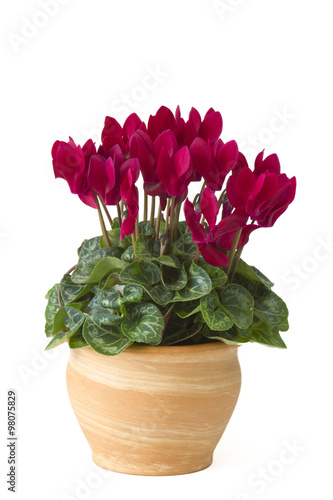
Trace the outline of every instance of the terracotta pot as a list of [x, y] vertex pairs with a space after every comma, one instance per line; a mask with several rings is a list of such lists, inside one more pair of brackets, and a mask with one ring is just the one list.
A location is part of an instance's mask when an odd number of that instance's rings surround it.
[[215, 343], [180, 346], [132, 346], [116, 356], [110, 357], [99, 354], [89, 347], [71, 350], [67, 371], [67, 387], [72, 406], [83, 432], [91, 447], [94, 462], [103, 468], [118, 472], [142, 475], [169, 475], [189, 473], [204, 469], [212, 463], [214, 449], [218, 443], [235, 408], [241, 386], [241, 374], [237, 354], [237, 346]]

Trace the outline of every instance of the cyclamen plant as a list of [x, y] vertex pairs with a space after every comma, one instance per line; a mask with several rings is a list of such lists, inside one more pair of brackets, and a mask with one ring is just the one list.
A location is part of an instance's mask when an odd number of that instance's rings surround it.
[[[202, 121], [198, 111], [192, 107], [187, 122], [182, 117], [178, 106], [174, 115], [167, 107], [162, 106], [146, 125], [136, 114], [130, 114], [122, 128], [115, 118], [106, 117], [99, 148], [90, 139], [81, 147], [70, 138], [68, 142], [56, 141], [52, 149], [54, 175], [67, 181], [71, 192], [98, 212], [102, 235], [84, 241], [78, 251], [78, 261], [47, 294], [45, 335], [52, 338], [46, 350], [67, 341], [71, 349], [89, 345], [103, 355], [116, 355], [135, 342], [156, 346], [164, 345], [212, 342], [218, 340], [228, 344], [238, 344], [251, 341], [275, 347], [286, 347], [279, 333], [288, 330], [288, 311], [284, 302], [272, 290], [273, 283], [258, 270], [240, 258], [252, 232], [260, 228], [271, 227], [294, 199], [297, 180], [281, 173], [279, 160], [275, 153], [264, 158], [264, 151], [258, 154], [252, 171], [234, 140], [225, 143], [221, 140], [222, 118], [220, 113], [210, 108]], [[201, 185], [192, 203], [188, 197], [189, 183], [200, 181]], [[142, 200], [136, 184], [141, 174], [143, 182]], [[111, 219], [107, 206], [115, 206], [117, 215]], [[143, 205], [143, 219], [139, 221], [139, 198]], [[180, 221], [182, 207], [186, 219]], [[105, 217], [110, 227], [106, 228]]]

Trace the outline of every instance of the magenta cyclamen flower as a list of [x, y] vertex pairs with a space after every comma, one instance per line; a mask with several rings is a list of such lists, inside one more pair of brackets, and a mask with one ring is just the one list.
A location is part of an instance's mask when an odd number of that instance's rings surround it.
[[135, 185], [137, 178], [135, 169], [128, 168], [122, 181], [120, 187], [120, 193], [121, 197], [127, 205], [128, 216], [122, 221], [121, 228], [121, 241], [125, 236], [133, 233], [139, 208], [138, 201], [138, 191]]
[[295, 177], [290, 179], [284, 174], [280, 174], [280, 164], [277, 155], [271, 155], [263, 161], [263, 152], [257, 156], [255, 163], [255, 169], [253, 173], [246, 164], [237, 175], [232, 175], [229, 179], [227, 185], [227, 192], [228, 200], [235, 209], [238, 214], [247, 215], [252, 221], [257, 222], [260, 227], [271, 227], [294, 199], [296, 187], [296, 181]]
[[83, 146], [76, 145], [71, 137], [68, 142], [60, 141], [55, 142], [52, 149], [52, 156], [54, 173], [56, 178], [62, 178], [66, 180], [73, 194], [78, 194], [82, 201], [93, 208], [97, 208], [92, 191], [89, 189], [87, 181], [88, 168], [90, 159], [96, 152], [95, 146], [90, 138]]
[[208, 234], [205, 229], [198, 220], [192, 203], [187, 198], [184, 205], [184, 212], [187, 224], [192, 234], [193, 241], [197, 243], [200, 251], [205, 260], [209, 263], [215, 266], [223, 267], [227, 266], [229, 262], [227, 257], [218, 247], [217, 243], [218, 239], [221, 235], [221, 230], [216, 237], [216, 234], [219, 228], [219, 225], [216, 226], [216, 221], [219, 210], [217, 198], [209, 188], [205, 188], [202, 194], [200, 205], [201, 211], [208, 224], [209, 229]]
[[214, 191], [217, 191], [221, 190], [225, 179], [228, 174], [237, 164], [239, 153], [237, 143], [233, 140], [225, 144], [220, 139], [213, 144], [198, 137], [193, 142], [190, 147], [190, 151], [194, 169], [197, 174], [196, 179], [204, 178], [207, 186]]
[[105, 153], [108, 153], [111, 148], [117, 144], [125, 155], [128, 151], [128, 147], [129, 141], [132, 136], [138, 129], [142, 130], [146, 130], [146, 127], [137, 114], [133, 113], [129, 115], [122, 127], [115, 118], [111, 117], [106, 117], [104, 127], [102, 131], [102, 142]]

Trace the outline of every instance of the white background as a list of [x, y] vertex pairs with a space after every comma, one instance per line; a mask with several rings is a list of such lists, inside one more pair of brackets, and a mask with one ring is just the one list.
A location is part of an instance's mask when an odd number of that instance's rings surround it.
[[[262, 498], [266, 500], [331, 498], [332, 492], [332, 297], [331, 286], [333, 258], [332, 195], [332, 13], [330, 1], [288, 0], [169, 0], [165, 2], [149, 0], [64, 0], [47, 15], [40, 0], [19, 0], [1, 3], [1, 50], [2, 54], [1, 101], [1, 191], [0, 241], [1, 263], [1, 442], [1, 498], [12, 498], [5, 485], [7, 469], [6, 428], [6, 391], [13, 386], [18, 394], [18, 478], [16, 498], [40, 500], [93, 499], [169, 499], [250, 500]], [[76, 249], [84, 239], [99, 234], [97, 214], [71, 195], [65, 182], [53, 179], [50, 152], [55, 139], [66, 140], [70, 134], [80, 144], [90, 136], [96, 140], [105, 115], [113, 115], [122, 123], [126, 115], [135, 110], [144, 121], [163, 104], [174, 109], [179, 103], [184, 117], [194, 105], [203, 115], [210, 106], [222, 112], [224, 121], [223, 140], [235, 139], [250, 158], [265, 147], [267, 154], [278, 152], [284, 173], [297, 176], [297, 200], [272, 228], [254, 233], [244, 254], [245, 261], [258, 267], [276, 283], [276, 290], [285, 298], [290, 310], [290, 331], [283, 335], [289, 349], [276, 350], [253, 344], [241, 346], [239, 353], [243, 376], [242, 393], [229, 426], [217, 448], [213, 465], [205, 471], [184, 476], [148, 478], [109, 473], [106, 477], [92, 464], [90, 451], [72, 412], [65, 388], [65, 370], [69, 352], [66, 347], [44, 353], [44, 293], [75, 263]], [[294, 455], [283, 450], [293, 445]]]

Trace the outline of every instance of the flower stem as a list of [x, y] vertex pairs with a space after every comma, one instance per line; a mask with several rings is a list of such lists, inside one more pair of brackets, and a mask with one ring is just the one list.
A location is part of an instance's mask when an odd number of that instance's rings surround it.
[[173, 196], [172, 199], [171, 204], [170, 223], [170, 234], [169, 245], [171, 246], [173, 242], [174, 234], [174, 230], [175, 212], [175, 196]]
[[120, 205], [118, 202], [117, 207], [118, 223], [119, 227], [121, 228], [122, 221], [122, 217], [121, 212]]
[[156, 226], [156, 237], [159, 238], [159, 234], [161, 218], [161, 212], [162, 212], [161, 208], [161, 204], [160, 202], [159, 207], [157, 219]]
[[199, 197], [201, 198], [201, 196], [205, 187], [206, 187], [206, 181], [204, 181], [201, 188]]
[[229, 275], [231, 269], [234, 257], [239, 241], [241, 235], [242, 229], [239, 229], [235, 234], [228, 258], [229, 258], [229, 264], [226, 273], [229, 277]]
[[101, 198], [100, 197], [100, 201], [102, 205], [102, 206], [107, 217], [111, 228], [112, 230], [112, 219], [109, 212], [107, 208], [103, 202]]
[[219, 208], [221, 207], [223, 200], [224, 192], [222, 192], [219, 198], [218, 203]]
[[194, 259], [195, 264], [197, 264], [199, 257], [199, 253], [200, 253], [198, 244], [197, 247]]
[[146, 192], [144, 192], [144, 209], [143, 220], [146, 221], [147, 221], [148, 211], [148, 196]]
[[99, 201], [97, 196], [95, 192], [93, 194], [97, 206], [99, 217], [99, 219], [101, 227], [104, 240], [106, 247], [111, 247], [111, 246], [107, 232], [102, 214]]
[[136, 218], [135, 225], [135, 238], [137, 239], [139, 236], [139, 213], [138, 213]]
[[180, 212], [183, 200], [183, 198], [181, 198], [177, 204], [176, 206], [175, 221], [174, 226], [175, 224], [174, 235], [173, 234], [174, 239], [176, 239], [178, 238], [179, 230], [178, 232], [178, 227]]
[[170, 198], [168, 198], [166, 210], [165, 223], [165, 234], [167, 233], [169, 221], [170, 202]]
[[232, 282], [236, 272], [238, 263], [240, 259], [242, 252], [244, 248], [244, 246], [238, 249], [234, 265], [232, 271], [230, 279], [230, 283]]
[[155, 196], [152, 197], [151, 206], [150, 223], [151, 227], [155, 226], [154, 225], [155, 208]]

